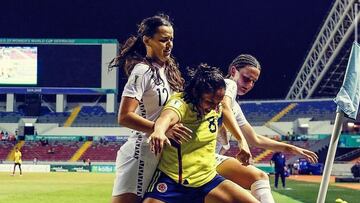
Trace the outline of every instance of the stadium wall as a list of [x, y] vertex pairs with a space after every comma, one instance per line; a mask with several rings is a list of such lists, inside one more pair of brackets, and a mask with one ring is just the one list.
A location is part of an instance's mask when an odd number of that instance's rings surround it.
[[[21, 167], [23, 172], [50, 172], [50, 165], [32, 165], [34, 164], [28, 165], [22, 164]], [[9, 172], [13, 171], [14, 164], [0, 164], [0, 172]]]
[[[111, 136], [127, 136], [131, 135], [131, 130], [127, 128], [123, 127], [110, 127], [112, 128], [106, 127], [61, 127], [60, 128], [58, 124], [51, 123], [53, 124], [47, 124], [39, 123], [34, 125], [38, 135], [55, 136]], [[18, 129], [19, 125], [18, 123], [0, 123], [0, 130], [8, 132], [15, 134], [15, 131]]]
[[351, 167], [355, 164], [349, 163], [351, 164], [334, 163], [332, 170], [331, 175], [338, 176], [352, 176], [351, 169]]
[[47, 131], [42, 133], [42, 134], [46, 135], [63, 136], [68, 136], [66, 135], [73, 136], [75, 135], [80, 136], [127, 136], [131, 135], [131, 130], [127, 128], [123, 127], [110, 127], [112, 128], [106, 127], [57, 127]]
[[310, 122], [309, 123], [309, 129], [308, 134], [331, 134], [333, 129], [333, 124], [331, 124], [331, 121], [312, 121]]
[[253, 126], [253, 127], [256, 132], [257, 133], [261, 135], [264, 135], [272, 137], [276, 135], [278, 135], [280, 134], [271, 129], [265, 126]]

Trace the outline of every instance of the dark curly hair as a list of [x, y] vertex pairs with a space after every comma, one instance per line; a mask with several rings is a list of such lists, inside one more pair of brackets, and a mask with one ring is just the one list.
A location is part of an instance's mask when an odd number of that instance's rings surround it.
[[184, 98], [185, 102], [193, 104], [196, 109], [199, 104], [202, 95], [206, 93], [215, 93], [218, 89], [222, 88], [226, 88], [225, 80], [219, 68], [210, 66], [206, 64], [200, 64], [197, 68], [193, 69], [189, 68], [188, 71], [190, 80], [186, 82], [184, 90]]
[[[137, 36], [132, 36], [128, 38], [120, 48], [118, 56], [111, 61], [108, 67], [110, 70], [115, 67], [122, 68], [127, 76], [129, 76], [135, 65], [139, 63], [144, 63], [149, 65], [150, 69], [153, 73], [152, 79], [154, 80], [157, 85], [164, 81], [160, 77], [158, 69], [152, 65], [152, 59], [146, 57], [146, 48], [143, 42], [143, 36], [152, 37], [157, 33], [158, 27], [163, 26], [173, 26], [168, 15], [163, 14], [159, 14], [151, 17], [146, 18], [142, 21], [138, 27]], [[168, 82], [172, 90], [179, 92], [183, 90], [184, 81], [179, 70], [179, 66], [174, 57], [171, 55], [169, 59], [166, 63], [165, 73]]]

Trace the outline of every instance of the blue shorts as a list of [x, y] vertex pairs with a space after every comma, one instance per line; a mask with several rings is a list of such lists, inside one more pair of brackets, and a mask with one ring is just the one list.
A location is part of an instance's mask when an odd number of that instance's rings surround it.
[[[164, 173], [158, 170], [154, 174], [153, 180], [145, 194], [144, 199], [150, 197], [164, 202], [179, 203], [189, 202], [194, 203], [203, 203], [207, 194], [225, 180], [222, 176], [216, 175], [211, 181], [200, 187], [187, 187], [180, 184], [175, 181], [168, 176]], [[157, 180], [154, 179], [158, 176]]]

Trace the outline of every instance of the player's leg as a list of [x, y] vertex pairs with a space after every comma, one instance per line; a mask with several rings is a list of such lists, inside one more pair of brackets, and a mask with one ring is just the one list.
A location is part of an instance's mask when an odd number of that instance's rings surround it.
[[256, 180], [251, 186], [251, 194], [258, 200], [262, 203], [275, 203], [274, 199], [271, 192], [271, 188], [269, 180]]
[[117, 196], [113, 196], [112, 199], [112, 203], [123, 203], [127, 202], [132, 203], [139, 203], [141, 202], [141, 198], [135, 194], [133, 193], [124, 193], [122, 194]]
[[113, 190], [112, 195], [112, 203], [141, 203], [141, 196], [136, 195], [136, 185], [138, 166], [138, 160], [129, 155], [125, 155], [120, 149], [118, 152], [116, 162], [116, 176], [114, 182]]
[[115, 177], [112, 195], [112, 203], [137, 203], [141, 202], [141, 200], [151, 180], [153, 174], [157, 167], [158, 159], [150, 150], [148, 144], [135, 140], [128, 140], [121, 148], [118, 152], [116, 162], [116, 177]]
[[230, 180], [244, 188], [250, 190], [252, 195], [263, 203], [273, 203], [274, 201], [271, 193], [271, 189], [268, 176], [265, 172], [255, 167], [250, 165], [246, 166], [242, 165], [239, 161], [231, 157], [230, 157], [218, 164], [217, 168], [217, 172], [226, 179]]
[[248, 191], [242, 188], [236, 184], [228, 180], [224, 180], [226, 181], [221, 182], [218, 186], [213, 189], [206, 195], [205, 199], [205, 203], [216, 203], [220, 202], [227, 203], [239, 203], [243, 202], [250, 203], [256, 203], [260, 202], [254, 198]]
[[22, 175], [22, 173], [21, 164], [19, 164], [20, 175]]
[[11, 175], [15, 175], [15, 170], [16, 164], [15, 162], [13, 169], [13, 171]]
[[229, 158], [223, 161], [218, 165], [216, 169], [219, 174], [225, 178], [230, 180], [244, 188], [250, 190], [253, 183], [259, 180], [266, 180], [268, 181], [269, 179], [267, 174], [261, 170], [251, 165], [245, 166], [240, 163], [237, 159], [230, 157]]
[[150, 198], [146, 198], [143, 202], [144, 203], [166, 203], [162, 201], [157, 199], [152, 198], [148, 197]]

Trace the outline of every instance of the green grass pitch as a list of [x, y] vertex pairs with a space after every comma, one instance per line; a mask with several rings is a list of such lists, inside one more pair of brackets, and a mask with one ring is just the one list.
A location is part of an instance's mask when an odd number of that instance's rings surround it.
[[[8, 173], [1, 172], [0, 175], [0, 203], [81, 203], [110, 203], [112, 187], [114, 178], [114, 174], [80, 173], [25, 173], [22, 177], [17, 174], [13, 177]], [[287, 190], [282, 189], [274, 190], [274, 198], [277, 203], [300, 203], [298, 202], [312, 203], [316, 202], [317, 194], [319, 188], [319, 184], [301, 182], [288, 180], [286, 186], [293, 189]], [[355, 203], [359, 202], [360, 196], [360, 191], [330, 186], [326, 202], [334, 203], [336, 198], [340, 197], [350, 203]], [[273, 183], [273, 178], [270, 182]]]
[[[279, 189], [275, 190], [273, 186], [274, 182], [274, 177], [271, 178], [272, 190], [274, 193], [278, 193], [294, 199], [300, 202], [309, 203], [316, 203], [318, 192], [320, 187], [320, 183], [312, 183], [299, 181], [287, 180], [286, 183], [286, 187], [291, 188], [290, 190]], [[335, 200], [339, 198], [349, 203], [360, 203], [360, 190], [349, 189], [341, 187], [330, 185], [328, 188], [328, 192], [326, 198], [326, 203], [335, 203]], [[351, 183], [354, 184], [360, 184], [360, 183]], [[279, 186], [282, 184], [279, 182]], [[275, 199], [275, 194], [274, 197]]]

